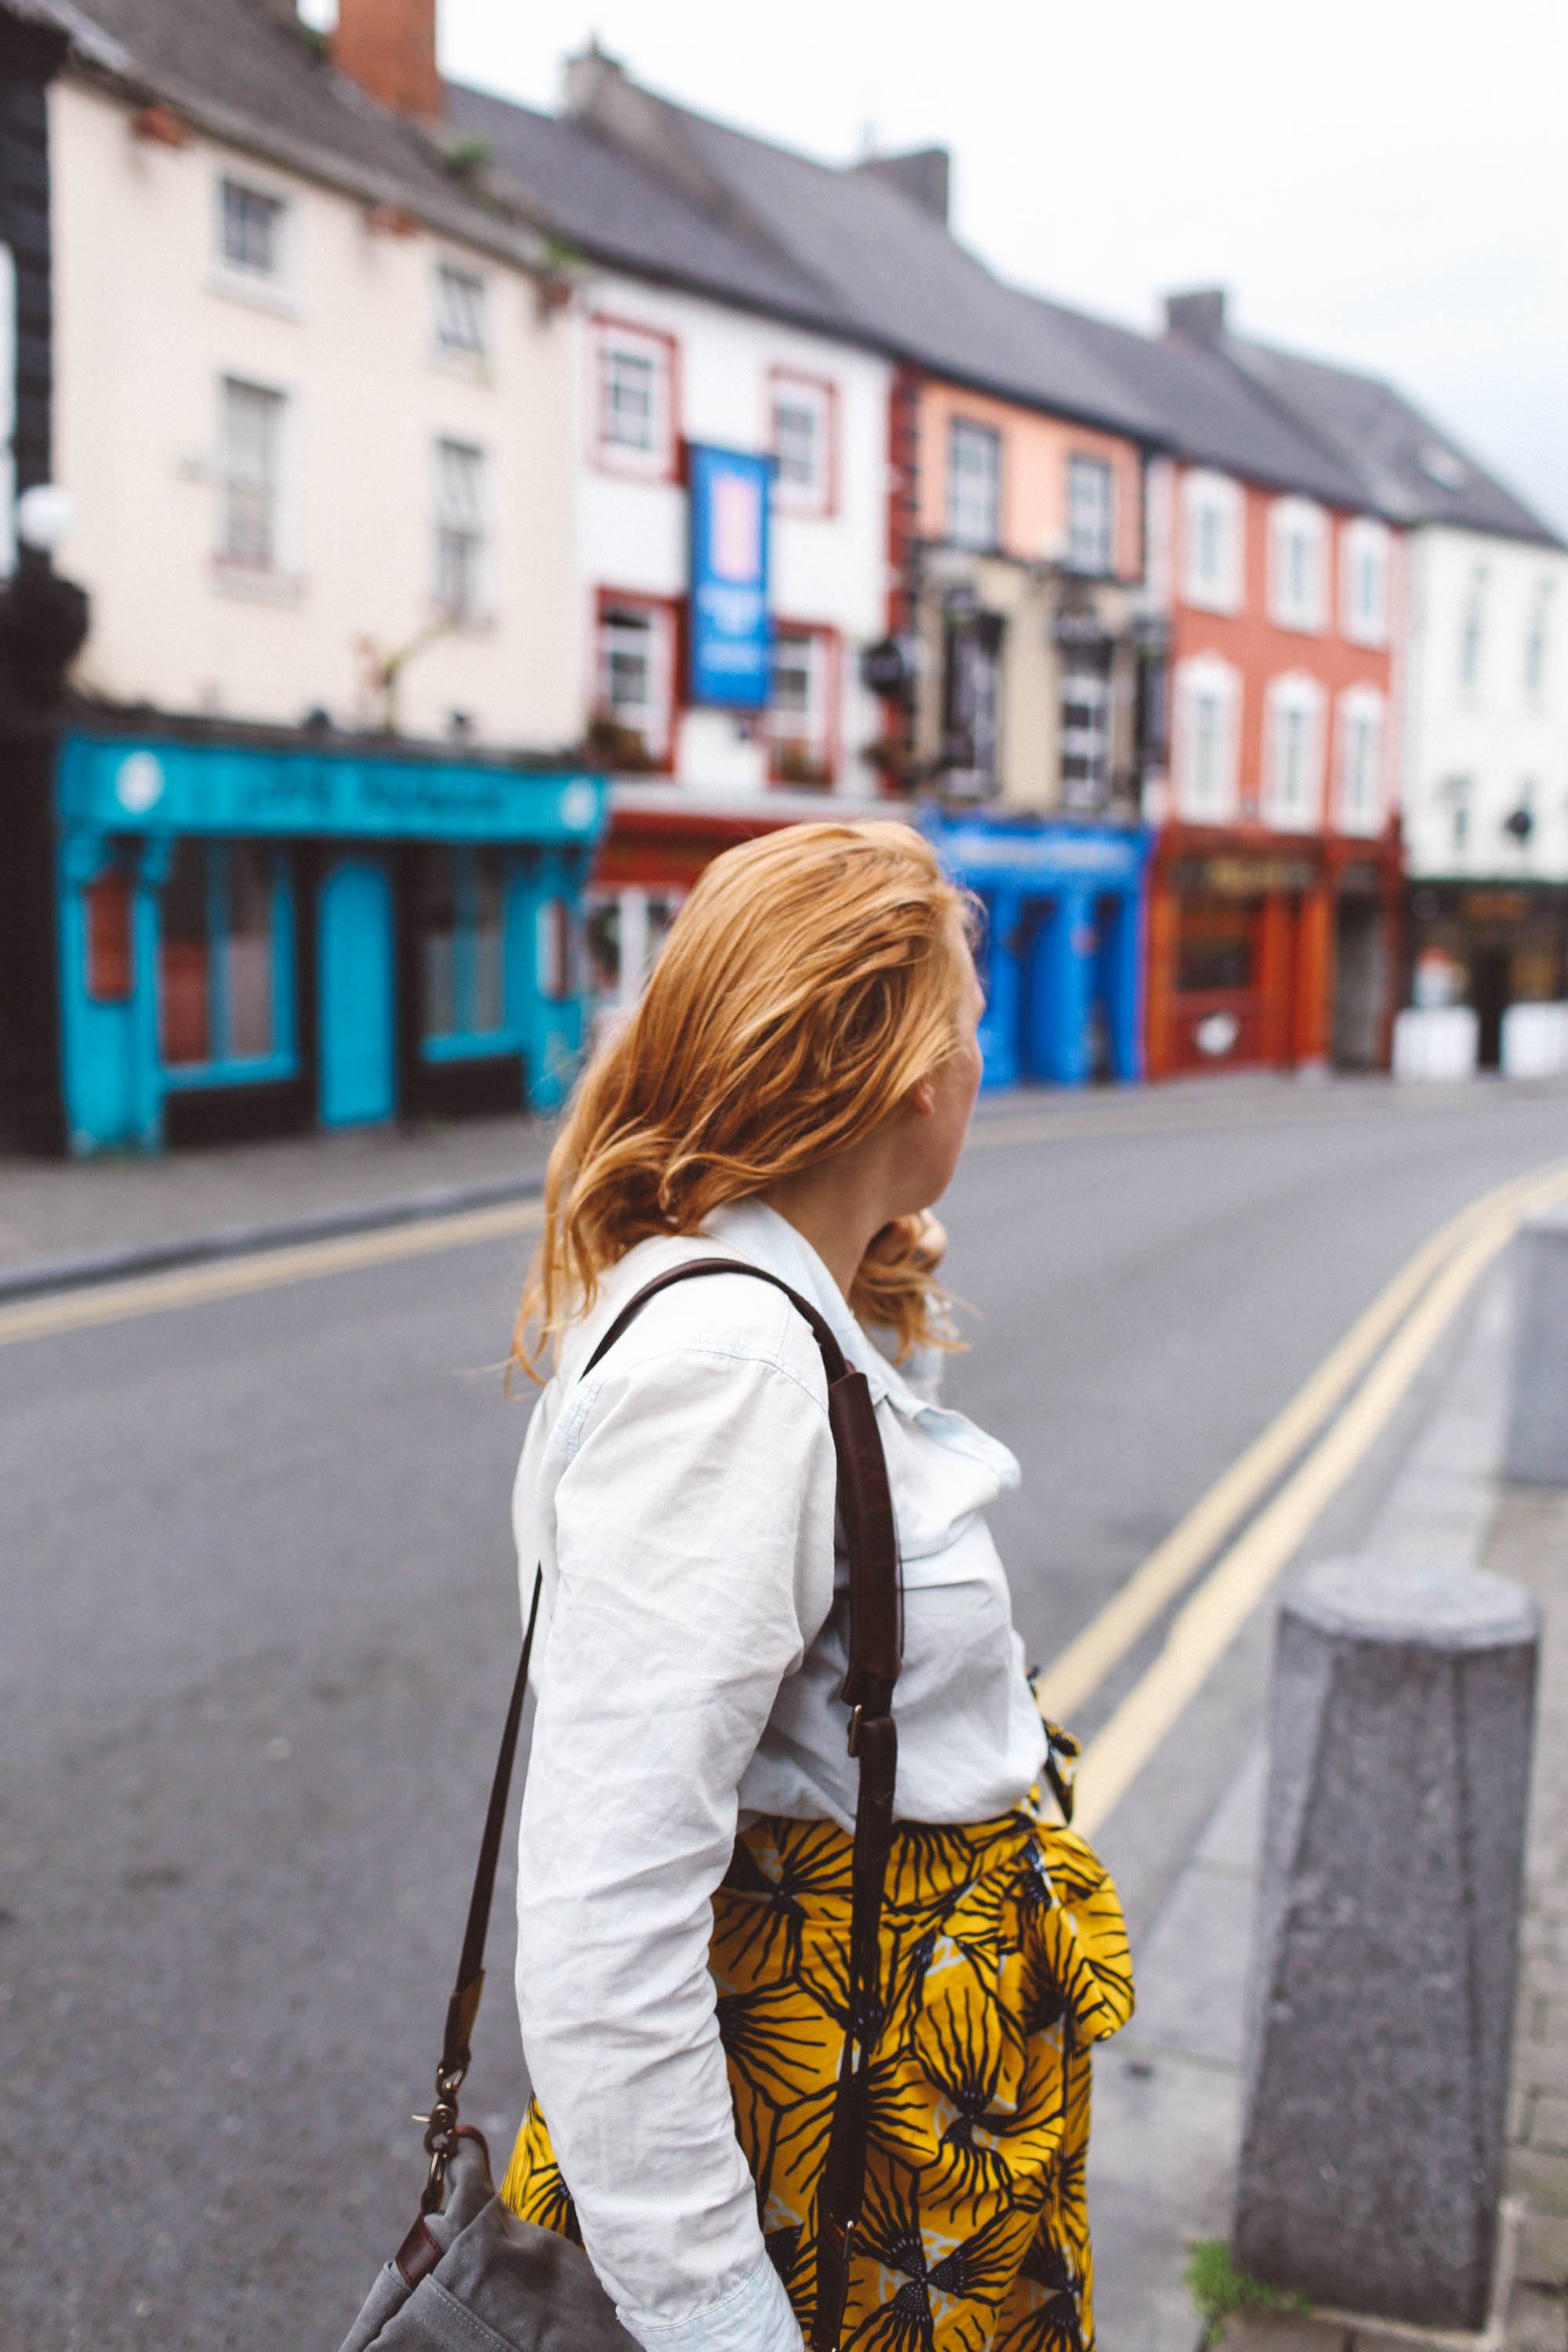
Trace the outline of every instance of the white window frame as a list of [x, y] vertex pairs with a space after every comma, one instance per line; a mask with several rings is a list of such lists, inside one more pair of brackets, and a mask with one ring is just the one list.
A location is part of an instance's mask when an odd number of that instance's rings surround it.
[[[595, 652], [595, 707], [601, 716], [642, 736], [649, 758], [661, 765], [670, 761], [676, 714], [674, 619], [667, 604], [629, 593], [625, 595], [602, 594], [597, 605]], [[619, 604], [639, 616], [638, 635], [644, 636], [650, 695], [642, 704], [617, 703], [611, 694], [612, 652], [617, 630], [625, 631], [625, 625], [617, 622], [613, 609]]]
[[[1327, 558], [1329, 522], [1324, 509], [1300, 497], [1276, 499], [1269, 508], [1268, 537], [1268, 615], [1278, 626], [1302, 633], [1321, 634], [1327, 623]], [[1306, 578], [1300, 585], [1292, 579], [1292, 548], [1299, 544], [1306, 550]]]
[[1383, 833], [1387, 813], [1386, 747], [1387, 740], [1387, 697], [1377, 688], [1365, 682], [1342, 691], [1337, 700], [1334, 808], [1336, 828], [1346, 835], [1372, 837]]
[[1548, 694], [1552, 656], [1552, 613], [1556, 599], [1557, 582], [1549, 575], [1538, 579], [1531, 593], [1523, 665], [1523, 683], [1526, 695], [1533, 703], [1545, 699]]
[[1490, 578], [1489, 567], [1483, 562], [1473, 565], [1466, 588], [1460, 617], [1460, 633], [1457, 670], [1459, 686], [1472, 690], [1482, 685], [1485, 664], [1487, 609]]
[[[1261, 813], [1266, 823], [1279, 830], [1298, 834], [1321, 832], [1323, 824], [1326, 691], [1321, 682], [1302, 672], [1290, 672], [1269, 680], [1265, 700], [1264, 772]], [[1289, 772], [1288, 761], [1296, 770]]]
[[[1196, 655], [1176, 665], [1173, 679], [1174, 728], [1173, 785], [1178, 816], [1194, 824], [1226, 823], [1235, 817], [1238, 804], [1243, 683], [1240, 672], [1215, 654]], [[1199, 702], [1212, 707], [1215, 762], [1211, 776], [1199, 775], [1195, 764], [1200, 739]]]
[[[820, 518], [834, 510], [837, 462], [835, 445], [837, 404], [836, 387], [830, 381], [782, 366], [771, 370], [768, 381], [768, 446], [775, 460], [773, 490], [774, 507], [781, 512]], [[783, 467], [779, 428], [779, 412], [784, 405], [811, 415], [814, 466], [809, 478], [802, 481], [785, 474]]]
[[[218, 378], [217, 458], [214, 468], [219, 498], [214, 561], [221, 575], [241, 581], [278, 582], [288, 578], [298, 560], [296, 432], [297, 400], [288, 387], [226, 370]], [[266, 404], [276, 426], [270, 448], [271, 483], [259, 485], [269, 493], [267, 557], [261, 562], [236, 549], [231, 500], [239, 493], [258, 486], [238, 482], [232, 425], [237, 410], [230, 393], [247, 394]]]
[[[824, 780], [829, 785], [835, 782], [836, 713], [834, 704], [837, 674], [837, 633], [825, 626], [781, 620], [775, 624], [773, 647], [773, 696], [769, 719], [773, 770], [776, 781], [788, 782], [779, 772], [786, 747], [798, 746], [813, 764], [825, 772]], [[777, 701], [776, 682], [781, 655], [787, 646], [798, 655], [809, 687], [803, 722], [787, 726]]]
[[[431, 594], [434, 610], [458, 629], [484, 626], [489, 623], [494, 555], [492, 458], [485, 445], [456, 434], [437, 434], [431, 446]], [[468, 593], [457, 601], [447, 594], [446, 543], [448, 535], [472, 542]], [[465, 476], [472, 496], [460, 499], [456, 495], [459, 476]]]
[[[675, 352], [670, 338], [659, 331], [620, 320], [600, 319], [595, 322], [592, 427], [595, 459], [600, 469], [655, 479], [672, 479], [676, 471]], [[648, 442], [645, 445], [612, 436], [607, 428], [611, 420], [610, 388], [614, 365], [624, 358], [648, 368]]]
[[[219, 166], [213, 183], [213, 256], [211, 281], [215, 290], [275, 310], [294, 313], [298, 308], [299, 208], [294, 192], [247, 164]], [[230, 257], [226, 246], [228, 188], [272, 208], [274, 266], [268, 270], [256, 269]]]
[[[1342, 527], [1341, 551], [1341, 631], [1348, 641], [1363, 646], [1381, 647], [1389, 642], [1392, 566], [1392, 536], [1386, 526], [1374, 518], [1356, 516]], [[1370, 595], [1364, 593], [1369, 580], [1373, 585]]]
[[[1110, 577], [1115, 570], [1116, 471], [1110, 458], [1091, 451], [1069, 451], [1067, 461], [1067, 562], [1068, 570], [1092, 577]], [[1079, 487], [1092, 480], [1097, 486], [1092, 512], [1088, 518], [1084, 537], [1093, 530], [1093, 550], [1087, 555], [1078, 543], [1083, 519], [1080, 513]]]
[[[490, 350], [489, 317], [490, 304], [490, 281], [485, 270], [454, 256], [438, 255], [432, 276], [433, 348], [444, 359], [472, 362], [489, 359]], [[470, 336], [450, 332], [457, 314], [447, 298], [460, 284], [465, 299], [470, 296], [475, 332]]]
[[9, 246], [0, 241], [0, 579], [9, 575], [15, 566], [16, 551], [16, 477], [14, 443], [16, 427], [16, 278], [14, 253]]
[[[1000, 429], [974, 417], [957, 415], [949, 417], [947, 438], [947, 532], [954, 545], [983, 552], [994, 551], [1001, 544], [1004, 457]], [[984, 470], [961, 467], [959, 452], [966, 444], [977, 453], [983, 446], [991, 453], [988, 478], [981, 481]]]
[[[1241, 609], [1245, 593], [1246, 500], [1241, 486], [1230, 477], [1205, 468], [1185, 474], [1182, 483], [1180, 575], [1184, 601], [1197, 608], [1233, 614]], [[1212, 568], [1202, 562], [1205, 544], [1205, 520], [1212, 521], [1217, 559]]]

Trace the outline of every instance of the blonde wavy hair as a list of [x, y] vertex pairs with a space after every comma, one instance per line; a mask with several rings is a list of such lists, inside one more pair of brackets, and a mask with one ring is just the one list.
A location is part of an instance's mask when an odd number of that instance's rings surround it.
[[[638, 1006], [584, 1070], [547, 1165], [542, 1236], [525, 1284], [511, 1360], [533, 1379], [566, 1328], [593, 1305], [603, 1273], [646, 1236], [695, 1234], [712, 1213], [865, 1138], [958, 1046], [964, 942], [973, 936], [973, 901], [945, 879], [930, 843], [900, 822], [795, 824], [726, 851], [705, 869], [674, 924]], [[891, 1330], [900, 1360], [920, 1346], [954, 1346], [923, 1215], [887, 1225], [864, 1258], [848, 1302], [861, 1320]]]

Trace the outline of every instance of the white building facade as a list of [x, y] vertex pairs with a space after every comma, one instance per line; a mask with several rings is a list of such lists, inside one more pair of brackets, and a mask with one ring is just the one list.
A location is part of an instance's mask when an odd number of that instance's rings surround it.
[[[61, 561], [91, 593], [95, 623], [79, 683], [98, 699], [238, 720], [321, 724], [541, 749], [570, 743], [580, 730], [582, 644], [572, 601], [572, 486], [561, 456], [571, 441], [574, 377], [572, 322], [541, 296], [541, 277], [493, 245], [444, 231], [413, 204], [356, 194], [68, 73], [50, 93], [56, 321], [55, 470], [78, 514]], [[449, 207], [479, 228], [478, 207]]]
[[[887, 445], [892, 367], [876, 353], [765, 316], [614, 273], [592, 272], [578, 289], [578, 379], [575, 415], [577, 611], [586, 648], [588, 747], [613, 777], [612, 822], [589, 918], [590, 950], [600, 1003], [612, 1012], [632, 1003], [670, 919], [702, 863], [730, 842], [791, 819], [874, 809], [878, 772], [865, 755], [880, 732], [880, 705], [860, 681], [860, 654], [885, 633], [888, 614]], [[696, 698], [691, 658], [692, 564], [688, 453], [694, 445], [772, 459], [768, 599], [772, 645], [772, 698], [765, 711], [729, 710]]]
[[[1464, 1057], [1531, 1076], [1544, 1059], [1568, 1065], [1568, 1035], [1551, 1045], [1555, 1030], [1568, 1030], [1568, 552], [1550, 542], [1429, 524], [1413, 533], [1405, 801], [1414, 1007], [1422, 1013], [1468, 1011], [1469, 1021], [1452, 1024]], [[1552, 1003], [1564, 1009], [1551, 1017], [1535, 1009]]]

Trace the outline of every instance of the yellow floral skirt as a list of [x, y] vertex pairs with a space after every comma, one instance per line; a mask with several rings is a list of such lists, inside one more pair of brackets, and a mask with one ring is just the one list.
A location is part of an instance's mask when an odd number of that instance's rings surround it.
[[[1085, 2191], [1092, 2044], [1125, 2024], [1134, 2006], [1131, 1963], [1121, 1906], [1110, 1876], [1083, 1839], [1028, 1810], [971, 1827], [902, 1823], [895, 1831], [881, 1928], [881, 2021], [871, 2068], [868, 2187], [840, 2343], [869, 2352], [1089, 2352], [1093, 2344], [1092, 2268]], [[743, 1832], [716, 1904], [711, 1962], [741, 2143], [754, 2176], [765, 2243], [807, 2333], [815, 2294], [816, 2207], [845, 2030], [851, 1839], [834, 1824], [765, 1817]], [[537, 2106], [530, 2107], [500, 2193], [522, 2217], [575, 2238], [576, 2219]]]

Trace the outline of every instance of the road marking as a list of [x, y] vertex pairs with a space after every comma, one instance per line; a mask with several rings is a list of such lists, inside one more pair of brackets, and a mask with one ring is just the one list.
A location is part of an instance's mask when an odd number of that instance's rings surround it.
[[363, 1234], [264, 1251], [202, 1265], [48, 1297], [0, 1308], [0, 1346], [99, 1326], [537, 1231], [542, 1220], [542, 1202], [534, 1201], [425, 1219]]
[[1070, 1641], [1037, 1678], [1037, 1696], [1044, 1714], [1068, 1723], [1136, 1643], [1203, 1562], [1226, 1539], [1336, 1408], [1433, 1275], [1479, 1223], [1544, 1181], [1535, 1172], [1511, 1181], [1472, 1202], [1436, 1232], [1394, 1277], [1276, 1418], [1199, 1500], [1096, 1616]]
[[1522, 1214], [1568, 1196], [1568, 1173], [1559, 1169], [1526, 1188], [1511, 1203], [1492, 1213], [1451, 1255], [1355, 1394], [1288, 1483], [1216, 1563], [1174, 1618], [1161, 1653], [1089, 1746], [1079, 1776], [1075, 1824], [1090, 1836], [1100, 1826], [1175, 1723], [1327, 1505], [1366, 1457], [1478, 1280], [1509, 1244]]

